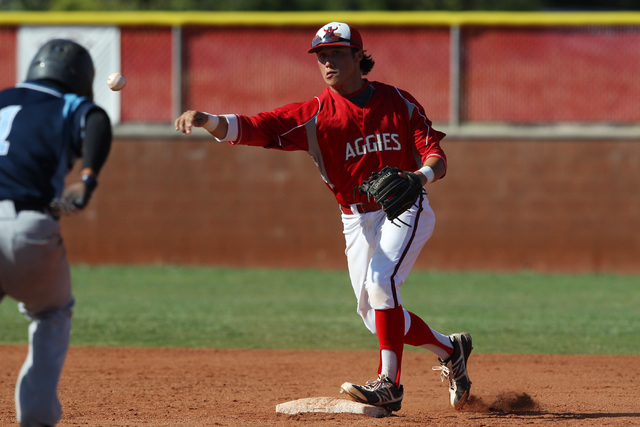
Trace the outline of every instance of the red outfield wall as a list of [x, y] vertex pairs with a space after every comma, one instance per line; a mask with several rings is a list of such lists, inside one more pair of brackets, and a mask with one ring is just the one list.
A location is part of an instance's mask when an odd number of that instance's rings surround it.
[[[460, 120], [464, 122], [541, 124], [575, 122], [584, 123], [595, 122], [627, 125], [640, 122], [638, 73], [640, 68], [640, 26], [546, 26], [536, 27], [464, 26], [461, 30], [460, 57]], [[237, 112], [252, 114], [311, 98], [324, 88], [313, 56], [306, 53], [317, 27], [290, 26], [284, 27], [248, 27], [186, 26], [182, 28], [181, 89], [183, 107], [225, 113]], [[423, 104], [431, 121], [447, 123], [450, 119], [450, 75], [451, 43], [449, 27], [387, 26], [361, 26], [365, 47], [377, 63], [369, 78], [393, 84], [412, 93]], [[172, 28], [167, 26], [123, 26], [121, 30], [122, 71], [127, 77], [127, 88], [122, 93], [122, 123], [170, 123], [174, 118], [172, 84]], [[0, 89], [16, 83], [16, 27], [0, 27]]]
[[[234, 147], [195, 137], [168, 139], [116, 139], [109, 164], [104, 169], [96, 195], [89, 208], [78, 216], [61, 220], [71, 261], [75, 263], [166, 263], [245, 266], [324, 268], [345, 268], [344, 244], [338, 208], [332, 195], [323, 183], [310, 157], [303, 153], [285, 153], [250, 147]], [[494, 141], [450, 139], [443, 144], [449, 156], [449, 174], [427, 191], [437, 216], [436, 232], [421, 255], [417, 267], [423, 269], [517, 270], [640, 273], [640, 145], [637, 141], [613, 140]]]
[[[96, 263], [176, 263], [245, 266], [344, 268], [343, 240], [338, 208], [307, 154], [215, 145], [207, 139], [176, 138], [117, 139], [96, 195], [89, 209], [78, 217], [62, 221], [72, 262]], [[640, 272], [640, 139], [567, 140], [447, 139], [444, 147], [449, 157], [449, 175], [428, 191], [438, 219], [435, 234], [419, 261], [419, 268], [456, 269], [531, 269], [543, 271], [599, 271]], [[640, 67], [640, 26], [522, 27], [465, 26], [461, 28], [460, 61], [460, 118], [462, 122], [525, 124], [604, 123], [616, 125], [640, 124], [638, 71]], [[324, 88], [312, 55], [305, 54], [316, 27], [243, 27], [185, 26], [182, 30], [182, 102], [184, 107], [219, 113], [255, 113], [314, 96]], [[450, 119], [450, 31], [448, 27], [403, 27], [361, 26], [366, 48], [377, 63], [369, 78], [394, 84], [409, 91], [422, 103], [433, 122], [446, 124]], [[173, 120], [171, 26], [123, 26], [121, 35], [122, 69], [129, 82], [122, 95], [122, 124], [141, 123], [170, 124]], [[15, 84], [15, 27], [1, 27], [0, 32], [0, 88]]]

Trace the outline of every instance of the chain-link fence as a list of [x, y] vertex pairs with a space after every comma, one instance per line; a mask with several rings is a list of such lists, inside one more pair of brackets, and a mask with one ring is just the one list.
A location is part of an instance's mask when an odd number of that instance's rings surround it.
[[[568, 14], [565, 23], [553, 14], [505, 15], [486, 13], [462, 21], [457, 13], [440, 14], [435, 22], [429, 13], [410, 13], [385, 21], [384, 11], [377, 15], [350, 15], [346, 17], [362, 31], [366, 50], [377, 63], [368, 78], [395, 85], [412, 93], [423, 105], [432, 121], [454, 127], [469, 123], [536, 125], [567, 123], [579, 124], [640, 125], [640, 48], [640, 13], [613, 14], [609, 25], [597, 13], [591, 24], [589, 15], [577, 25]], [[297, 21], [289, 17], [262, 25], [254, 13], [245, 23], [242, 13], [234, 14], [237, 23], [223, 22], [216, 14], [204, 12], [197, 23], [181, 14], [150, 15], [133, 13], [128, 15], [90, 14], [73, 17], [86, 25], [112, 25], [120, 28], [121, 70], [129, 80], [120, 104], [122, 123], [171, 123], [178, 113], [188, 108], [224, 113], [254, 114], [289, 103], [307, 100], [324, 89], [313, 55], [305, 53], [315, 32], [324, 22], [324, 15], [302, 14], [309, 19]], [[16, 74], [17, 29], [21, 22], [15, 17], [6, 23], [0, 15], [0, 87], [11, 86], [24, 77]], [[37, 14], [38, 22], [47, 26], [47, 14]], [[24, 14], [26, 23], [33, 24], [34, 14]], [[57, 16], [53, 25], [65, 24], [64, 19]], [[515, 22], [514, 17], [528, 16], [528, 20]]]

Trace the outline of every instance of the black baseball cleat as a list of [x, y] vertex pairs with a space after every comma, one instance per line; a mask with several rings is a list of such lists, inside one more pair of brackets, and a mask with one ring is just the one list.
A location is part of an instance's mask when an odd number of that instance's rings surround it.
[[377, 379], [368, 381], [365, 385], [358, 385], [347, 382], [341, 385], [341, 393], [345, 393], [355, 400], [362, 403], [382, 407], [390, 411], [399, 411], [401, 408], [401, 404], [403, 397], [403, 386], [396, 387], [393, 381], [381, 373]]
[[473, 348], [470, 333], [463, 332], [450, 335], [449, 337], [453, 345], [454, 351], [452, 355], [446, 360], [438, 359], [440, 362], [440, 366], [434, 366], [433, 370], [441, 370], [441, 381], [448, 379], [450, 384], [449, 391], [450, 405], [455, 409], [460, 409], [465, 403], [469, 395], [471, 384], [466, 367], [469, 356]]

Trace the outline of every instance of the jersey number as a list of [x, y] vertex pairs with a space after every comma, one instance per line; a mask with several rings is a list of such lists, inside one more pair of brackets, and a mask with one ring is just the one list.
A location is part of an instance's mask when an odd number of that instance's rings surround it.
[[18, 105], [12, 105], [0, 109], [0, 156], [7, 155], [9, 149], [10, 143], [7, 139], [12, 128], [13, 122], [17, 114], [21, 109], [22, 107]]

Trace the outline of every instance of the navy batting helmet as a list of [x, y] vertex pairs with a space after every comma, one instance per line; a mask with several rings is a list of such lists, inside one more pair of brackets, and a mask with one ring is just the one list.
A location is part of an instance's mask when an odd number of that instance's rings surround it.
[[29, 67], [26, 80], [49, 79], [60, 83], [73, 92], [79, 95], [93, 98], [92, 88], [95, 72], [93, 62], [87, 49], [75, 42], [65, 39], [53, 39], [43, 45], [34, 57]]

